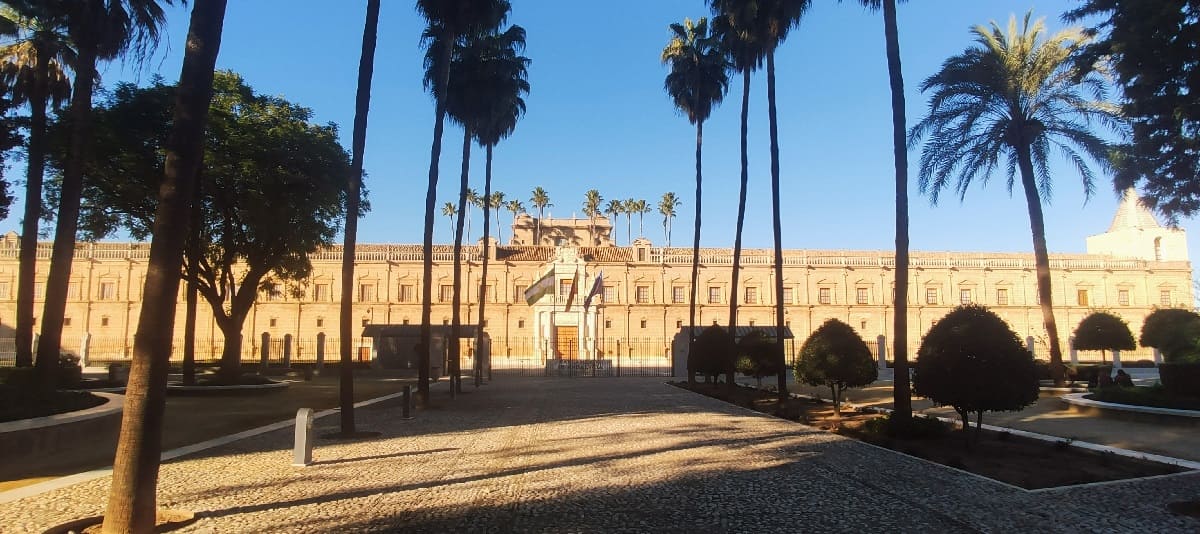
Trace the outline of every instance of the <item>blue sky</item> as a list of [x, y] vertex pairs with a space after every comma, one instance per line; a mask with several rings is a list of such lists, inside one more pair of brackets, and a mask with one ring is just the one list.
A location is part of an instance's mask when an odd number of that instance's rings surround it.
[[[496, 147], [494, 187], [528, 203], [530, 189], [540, 185], [550, 191], [554, 217], [580, 215], [584, 190], [598, 188], [605, 198], [643, 198], [654, 205], [664, 192], [673, 191], [684, 199], [672, 239], [674, 245], [690, 243], [694, 184], [694, 129], [674, 108], [662, 89], [666, 68], [658, 61], [672, 22], [708, 15], [703, 0], [628, 0], [599, 3], [544, 0], [514, 0], [510, 21], [527, 29], [531, 92], [526, 115], [511, 138]], [[887, 250], [893, 247], [893, 184], [890, 106], [881, 14], [867, 11], [853, 1], [819, 0], [777, 55], [784, 241], [786, 248]], [[365, 0], [341, 0], [335, 3], [256, 0], [230, 3], [218, 67], [240, 72], [258, 92], [277, 94], [314, 109], [318, 120], [340, 124], [343, 144], [349, 146]], [[423, 91], [419, 37], [423, 24], [410, 1], [383, 2], [365, 165], [373, 210], [359, 224], [359, 242], [420, 242], [433, 121], [432, 99]], [[969, 27], [1032, 10], [1054, 30], [1063, 28], [1058, 16], [1077, 1], [995, 2], [924, 0], [900, 5], [899, 24], [909, 126], [922, 117], [928, 103], [917, 86], [947, 58], [970, 45]], [[1010, 197], [1002, 176], [969, 191], [963, 204], [949, 194], [935, 207], [916, 191], [914, 166], [911, 202], [911, 242], [914, 250], [1005, 251], [1025, 252], [1032, 250], [1027, 212], [1020, 191]], [[736, 212], [740, 80], [705, 127], [704, 246], [731, 246]], [[1053, 252], [1084, 252], [1084, 237], [1106, 230], [1117, 202], [1107, 175], [1086, 204], [1077, 174], [1055, 160], [1054, 196], [1045, 209], [1048, 244]], [[750, 188], [745, 234], [746, 247], [771, 247], [771, 224], [765, 74], [755, 75], [751, 91]], [[176, 8], [169, 13], [166, 43], [141, 68], [113, 63], [101, 71], [105, 85], [121, 80], [149, 80], [151, 73], [177, 80], [187, 23], [187, 10]], [[438, 204], [454, 199], [461, 160], [461, 129], [446, 127]], [[664, 242], [660, 215], [647, 215], [644, 233], [657, 244]], [[472, 186], [483, 189], [482, 149], [472, 159]], [[438, 242], [451, 241], [447, 220], [439, 214], [435, 229]], [[18, 229], [20, 209], [16, 209], [0, 230]], [[617, 231], [624, 243], [624, 220]]]

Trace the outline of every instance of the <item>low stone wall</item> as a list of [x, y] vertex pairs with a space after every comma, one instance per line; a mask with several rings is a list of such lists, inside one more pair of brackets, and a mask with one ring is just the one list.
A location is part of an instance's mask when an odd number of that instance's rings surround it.
[[1129, 421], [1146, 422], [1170, 426], [1187, 427], [1200, 427], [1200, 411], [1173, 409], [1121, 404], [1097, 401], [1085, 398], [1088, 393], [1073, 393], [1059, 397], [1069, 411], [1080, 414]]
[[48, 455], [57, 454], [75, 443], [82, 441], [99, 444], [115, 442], [119, 432], [124, 396], [110, 393], [93, 393], [106, 399], [106, 403], [84, 410], [31, 419], [0, 423], [0, 457], [5, 462], [45, 461]]

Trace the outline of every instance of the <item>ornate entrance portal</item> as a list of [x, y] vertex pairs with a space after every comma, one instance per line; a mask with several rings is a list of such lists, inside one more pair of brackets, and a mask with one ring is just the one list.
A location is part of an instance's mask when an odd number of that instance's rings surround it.
[[579, 358], [578, 347], [578, 327], [574, 326], [555, 326], [555, 358], [566, 360], [575, 360]]

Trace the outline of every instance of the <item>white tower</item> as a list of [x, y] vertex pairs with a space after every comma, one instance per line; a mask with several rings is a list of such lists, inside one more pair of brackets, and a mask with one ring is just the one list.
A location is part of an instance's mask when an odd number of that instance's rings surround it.
[[1118, 207], [1108, 232], [1086, 238], [1086, 245], [1088, 254], [1095, 254], [1152, 261], [1188, 261], [1186, 232], [1179, 228], [1170, 228], [1162, 226], [1151, 212], [1141, 201], [1134, 189], [1130, 188], [1126, 192]]

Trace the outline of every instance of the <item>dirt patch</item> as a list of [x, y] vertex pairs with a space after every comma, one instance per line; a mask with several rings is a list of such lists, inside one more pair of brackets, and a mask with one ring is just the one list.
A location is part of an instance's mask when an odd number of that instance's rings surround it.
[[677, 386], [778, 417], [806, 424], [913, 456], [1027, 489], [1037, 489], [1168, 474], [1185, 471], [1180, 467], [1072, 447], [1069, 440], [1050, 442], [1017, 436], [1009, 433], [984, 430], [968, 444], [967, 435], [956, 427], [940, 434], [915, 438], [893, 437], [882, 431], [885, 425], [869, 422], [885, 417], [880, 414], [843, 410], [840, 418], [835, 415], [831, 404], [804, 398], [792, 398], [781, 401], [774, 393], [742, 387], [729, 391], [722, 385], [676, 383]]

